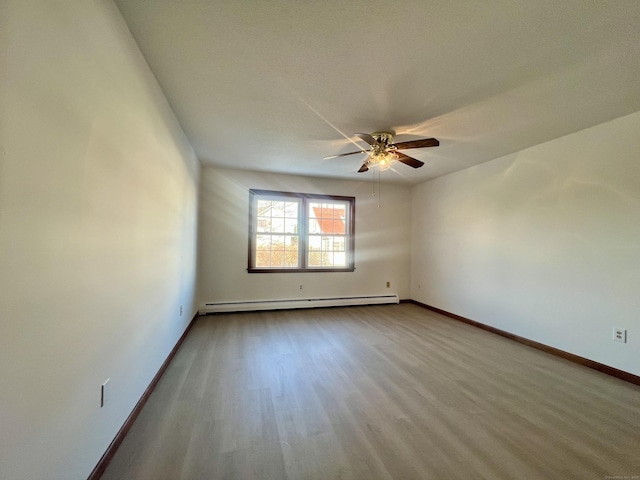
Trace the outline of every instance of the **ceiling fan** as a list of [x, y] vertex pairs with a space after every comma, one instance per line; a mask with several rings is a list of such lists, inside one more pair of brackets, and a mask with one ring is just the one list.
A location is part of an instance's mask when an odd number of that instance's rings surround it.
[[435, 147], [439, 145], [439, 141], [434, 138], [429, 138], [396, 143], [392, 143], [394, 134], [390, 132], [376, 132], [371, 134], [357, 133], [358, 137], [370, 145], [370, 149], [329, 156], [323, 159], [330, 159], [354, 154], [365, 153], [369, 155], [357, 172], [366, 172], [371, 167], [377, 166], [380, 170], [385, 170], [391, 167], [394, 162], [400, 162], [415, 168], [423, 167], [424, 163], [399, 151], [407, 149], [416, 148]]

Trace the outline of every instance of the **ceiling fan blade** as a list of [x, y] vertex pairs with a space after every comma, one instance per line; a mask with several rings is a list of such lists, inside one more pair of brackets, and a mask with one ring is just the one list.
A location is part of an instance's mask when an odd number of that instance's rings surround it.
[[369, 168], [366, 163], [362, 165], [358, 171], [358, 173], [360, 173], [365, 172], [369, 170]]
[[424, 164], [425, 163], [412, 157], [406, 155], [400, 152], [395, 152], [398, 156], [398, 161], [414, 168], [419, 168], [423, 166]]
[[356, 133], [355, 135], [359, 137], [364, 141], [370, 145], [374, 146], [379, 144], [372, 135], [364, 133]]
[[325, 160], [341, 157], [350, 155], [354, 154], [363, 153], [368, 153], [368, 151], [362, 150], [360, 151], [351, 152], [335, 155], [329, 156], [322, 158]]
[[434, 138], [426, 138], [428, 139], [423, 139], [396, 143], [395, 146], [398, 149], [423, 148], [426, 147], [434, 147], [439, 146], [439, 141]]

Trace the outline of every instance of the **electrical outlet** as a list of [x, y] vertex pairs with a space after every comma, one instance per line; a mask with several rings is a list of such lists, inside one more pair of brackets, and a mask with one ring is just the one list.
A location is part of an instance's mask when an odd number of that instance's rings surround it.
[[105, 404], [108, 398], [108, 390], [109, 392], [108, 386], [110, 379], [109, 377], [101, 386], [100, 405], [101, 409]]
[[179, 308], [180, 316], [184, 315], [183, 314], [183, 307], [184, 306], [180, 305], [180, 310]]
[[390, 281], [387, 281], [386, 284], [386, 288], [390, 288]]
[[303, 285], [301, 283], [299, 286], [300, 291], [301, 290], [303, 289]]
[[614, 327], [613, 330], [613, 340], [623, 343], [626, 343], [627, 339], [627, 330], [623, 328], [618, 327]]

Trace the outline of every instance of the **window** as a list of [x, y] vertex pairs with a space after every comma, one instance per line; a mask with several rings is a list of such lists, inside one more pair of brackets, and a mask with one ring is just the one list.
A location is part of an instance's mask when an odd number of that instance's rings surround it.
[[249, 264], [248, 271], [252, 273], [283, 272], [353, 271], [354, 229], [355, 197], [345, 197], [259, 190], [250, 190], [249, 249]]

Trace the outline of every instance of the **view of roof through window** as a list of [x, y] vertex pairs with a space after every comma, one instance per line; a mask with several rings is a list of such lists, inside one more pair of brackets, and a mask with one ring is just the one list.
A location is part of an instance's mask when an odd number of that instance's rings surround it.
[[319, 233], [344, 235], [345, 231], [345, 205], [335, 204], [330, 204], [310, 203], [310, 218], [313, 225], [310, 229], [310, 233]]

